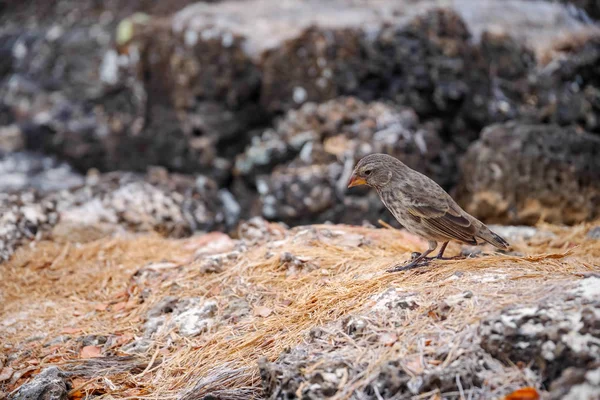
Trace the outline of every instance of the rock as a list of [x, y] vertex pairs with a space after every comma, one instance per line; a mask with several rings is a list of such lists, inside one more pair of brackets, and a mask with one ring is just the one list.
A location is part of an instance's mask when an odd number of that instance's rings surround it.
[[524, 226], [510, 226], [492, 225], [488, 225], [490, 229], [511, 243], [519, 241], [528, 241], [534, 238], [541, 239], [551, 239], [557, 236], [552, 232], [539, 229], [534, 227]]
[[512, 122], [485, 128], [480, 139], [471, 145], [461, 164], [462, 177], [456, 192], [456, 199], [468, 212], [489, 222], [508, 224], [534, 224], [539, 220], [555, 223], [565, 223], [570, 224], [597, 218], [600, 214], [600, 138], [573, 128], [562, 128], [555, 125], [532, 125]]
[[238, 236], [247, 243], [253, 245], [270, 241], [280, 240], [287, 236], [286, 225], [279, 223], [271, 223], [260, 217], [254, 217], [249, 220], [240, 224], [237, 231]]
[[590, 17], [596, 20], [600, 19], [600, 5], [597, 1], [591, 0], [558, 0], [572, 7], [572, 11], [580, 16], [584, 20], [589, 21]]
[[[64, 0], [44, 7], [46, 12], [24, 5], [20, 7], [8, 7], [0, 33], [2, 43], [6, 43], [6, 68], [0, 68], [0, 72], [8, 76], [0, 87], [2, 102], [9, 115], [7, 123], [16, 118], [22, 129], [22, 139], [29, 149], [38, 149], [61, 156], [82, 172], [93, 167], [104, 171], [118, 169], [142, 171], [149, 165], [165, 165], [179, 171], [196, 172], [203, 169], [217, 179], [223, 179], [228, 169], [226, 162], [221, 158], [215, 159], [215, 149], [212, 142], [195, 136], [188, 130], [189, 135], [184, 135], [174, 109], [165, 109], [161, 105], [161, 97], [157, 90], [149, 98], [143, 87], [129, 77], [135, 68], [126, 55], [120, 54], [113, 47], [113, 37], [120, 19], [137, 10], [161, 10], [160, 16], [177, 10], [190, 1], [183, 0], [160, 6], [145, 1], [125, 2], [119, 0], [100, 3], [91, 0], [73, 4]], [[222, 105], [208, 101], [203, 112], [219, 126], [240, 124], [225, 113], [215, 113]], [[13, 21], [27, 19], [29, 24], [19, 25]], [[144, 19], [131, 17], [138, 23]], [[159, 72], [154, 71], [152, 76], [157, 77]], [[136, 53], [138, 58], [145, 55]]]
[[[340, 332], [333, 328], [336, 333], [331, 333], [332, 326], [319, 332], [315, 329], [306, 340], [307, 344], [282, 353], [274, 362], [259, 361], [259, 365], [263, 387], [266, 397], [271, 399], [300, 397], [306, 399], [320, 399], [341, 396], [351, 399], [372, 398], [410, 398], [416, 395], [438, 391], [443, 393], [458, 392], [464, 388], [477, 392], [486, 379], [496, 380], [490, 374], [500, 371], [499, 363], [480, 350], [476, 351], [466, 350], [467, 346], [461, 348], [468, 352], [468, 356], [460, 356], [446, 367], [435, 367], [422, 365], [419, 357], [401, 359], [379, 363], [368, 380], [361, 381], [360, 373], [368, 362], [352, 351], [353, 346], [346, 343], [349, 334]], [[359, 331], [351, 331], [353, 341], [360, 341], [361, 348], [369, 347], [374, 354], [379, 351], [381, 344], [370, 339], [374, 337], [376, 326], [370, 326]], [[354, 380], [362, 382], [350, 389], [343, 383]], [[444, 352], [439, 350], [432, 357], [436, 359], [444, 358]], [[356, 319], [350, 319], [349, 323], [355, 323]]]
[[21, 386], [11, 399], [17, 400], [66, 400], [68, 397], [68, 393], [71, 388], [71, 384], [65, 373], [56, 367], [49, 367], [33, 378], [33, 380]]
[[147, 318], [149, 319], [173, 312], [179, 300], [176, 296], [167, 296], [160, 301], [149, 310], [147, 314]]
[[93, 171], [85, 179], [76, 174], [65, 164], [57, 164], [52, 158], [23, 154], [12, 154], [0, 161], [0, 176], [7, 178], [0, 184], [5, 190], [32, 187], [40, 190], [0, 195], [0, 259], [8, 259], [17, 247], [31, 240], [42, 238], [52, 234], [55, 240], [60, 238], [84, 242], [101, 238], [120, 230], [139, 232], [153, 231], [169, 237], [186, 237], [195, 232], [230, 229], [238, 225], [239, 207], [231, 194], [225, 189], [219, 189], [214, 181], [204, 176], [193, 177], [169, 173], [160, 168], [150, 169], [146, 175], [121, 172], [102, 174]]
[[[204, 300], [200, 298], [188, 298], [178, 299], [172, 296], [168, 296], [155, 305], [148, 313], [146, 322], [144, 325], [146, 338], [150, 338], [154, 335], [160, 335], [174, 328], [183, 336], [196, 336], [206, 331], [216, 323], [214, 318], [217, 310], [217, 303], [212, 300]], [[138, 346], [133, 346], [131, 351], [136, 352]]]
[[564, 126], [575, 124], [579, 126], [584, 130], [595, 133], [600, 133], [600, 103], [598, 99], [600, 95], [600, 82], [598, 78], [598, 65], [600, 61], [600, 33], [594, 31], [584, 35], [572, 35], [558, 42], [552, 49], [552, 59], [536, 76], [532, 94], [539, 112], [537, 117], [539, 121], [556, 123]]
[[488, 110], [491, 99], [489, 76], [480, 50], [469, 41], [471, 35], [465, 21], [454, 10], [442, 9], [434, 9], [413, 19], [403, 27], [393, 26], [382, 29], [373, 41], [364, 46], [374, 70], [370, 72], [369, 87], [376, 87], [384, 91], [384, 96], [404, 105], [414, 108], [418, 115], [423, 118], [441, 118], [444, 122], [444, 127], [450, 131], [454, 141], [464, 146], [475, 138], [479, 129], [489, 121]]
[[[562, 34], [580, 32], [587, 26], [569, 13], [568, 9], [558, 4], [520, 0], [491, 0], [475, 8], [467, 1], [455, 1], [451, 11], [443, 0], [405, 1], [381, 0], [374, 4], [341, 0], [322, 2], [316, 0], [282, 3], [276, 0], [225, 1], [212, 4], [198, 2], [170, 15], [188, 2], [184, 0], [166, 3], [115, 0], [108, 2], [85, 1], [74, 5], [65, 0], [38, 9], [27, 5], [8, 7], [0, 31], [3, 59], [0, 72], [5, 78], [0, 86], [0, 122], [20, 129], [14, 143], [60, 156], [82, 172], [88, 169], [144, 171], [149, 165], [162, 165], [173, 171], [205, 174], [222, 186], [229, 184], [232, 165], [230, 161], [248, 145], [259, 129], [270, 123], [274, 116], [312, 101], [320, 103], [342, 95], [353, 95], [366, 101], [388, 99], [413, 108], [422, 120], [435, 119], [449, 140], [463, 150], [484, 125], [520, 115], [522, 104], [534, 98], [523, 81], [532, 68], [531, 57]], [[579, 110], [560, 120], [583, 122], [593, 131], [593, 113], [581, 110], [595, 110], [594, 83], [586, 84], [585, 96], [577, 95]], [[516, 37], [483, 34], [493, 26]], [[544, 90], [543, 104], [551, 104], [553, 92]], [[274, 148], [268, 158], [288, 157]], [[594, 64], [588, 59], [585, 69]]]
[[142, 338], [133, 341], [133, 342], [127, 344], [122, 347], [122, 351], [127, 354], [134, 355], [142, 355], [147, 353], [151, 349], [155, 342], [149, 339]]
[[564, 371], [560, 378], [553, 382], [550, 388], [550, 394], [548, 398], [552, 400], [598, 400], [600, 397], [600, 367], [587, 369], [569, 368]]
[[0, 262], [8, 260], [14, 251], [20, 246], [34, 239], [39, 239], [47, 235], [50, 230], [56, 225], [59, 219], [59, 215], [56, 208], [56, 202], [48, 199], [43, 199], [34, 192], [23, 192], [19, 194], [0, 193]]
[[594, 227], [588, 231], [587, 236], [588, 237], [592, 239], [600, 239], [600, 226], [595, 226], [597, 227]]
[[[417, 116], [413, 110], [379, 102], [365, 103], [353, 97], [344, 97], [321, 104], [307, 103], [298, 110], [289, 111], [277, 124], [275, 129], [265, 131], [260, 139], [256, 139], [236, 161], [236, 173], [246, 179], [253, 179], [259, 194], [264, 217], [296, 224], [309, 221], [341, 221], [349, 223], [359, 223], [368, 218], [375, 220], [384, 213], [383, 206], [373, 193], [365, 190], [359, 191], [363, 196], [350, 195], [346, 188], [353, 167], [360, 158], [374, 152], [384, 152], [399, 158], [411, 167], [426, 173], [443, 185], [449, 185], [452, 180], [452, 147], [445, 148], [434, 126], [420, 124]], [[270, 169], [274, 169], [270, 176], [265, 175]], [[348, 213], [348, 208], [357, 211]]]
[[8, 153], [0, 154], [0, 192], [13, 192], [30, 189], [34, 189], [41, 193], [45, 193], [67, 189], [71, 189], [84, 183], [84, 178], [73, 170], [68, 164], [58, 161], [54, 158], [34, 153], [24, 152], [12, 152]]
[[[25, 144], [23, 134], [18, 126], [14, 124], [10, 125], [2, 126], [1, 121], [0, 122], [0, 152], [5, 152], [9, 153], [21, 150], [23, 149]], [[0, 108], [0, 114], [2, 111]]]
[[173, 321], [178, 330], [181, 335], [190, 337], [192, 336], [196, 336], [210, 329], [215, 323], [213, 318], [217, 310], [217, 304], [214, 300], [202, 301], [199, 299], [189, 299], [188, 303], [179, 303], [177, 311]]
[[[178, 237], [187, 236], [196, 231], [222, 229], [228, 224], [224, 215], [228, 205], [221, 202], [216, 184], [206, 177], [192, 177], [168, 173], [161, 169], [152, 169], [145, 175], [130, 173], [112, 173], [88, 176], [84, 186], [67, 193], [63, 192], [54, 194], [49, 197], [57, 199], [62, 221], [69, 225], [89, 225], [106, 224], [119, 225], [133, 231], [155, 231], [167, 236]], [[238, 221], [229, 219], [230, 223], [234, 224]]]
[[582, 280], [576, 288], [559, 296], [555, 296], [538, 305], [532, 306], [513, 306], [506, 309], [499, 315], [493, 316], [481, 322], [479, 329], [482, 348], [495, 357], [505, 362], [515, 363], [519, 362], [532, 363], [546, 381], [551, 382], [558, 378], [568, 367], [585, 368], [600, 361], [600, 322], [600, 278], [590, 277]]

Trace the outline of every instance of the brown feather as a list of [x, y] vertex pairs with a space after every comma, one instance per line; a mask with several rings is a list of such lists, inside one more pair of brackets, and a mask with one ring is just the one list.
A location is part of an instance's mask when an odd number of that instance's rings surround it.
[[433, 231], [440, 235], [470, 244], [476, 245], [477, 243], [475, 236], [477, 229], [467, 218], [462, 215], [456, 215], [449, 210], [445, 211], [427, 206], [414, 206], [407, 209], [411, 215], [417, 216], [421, 218], [421, 223]]

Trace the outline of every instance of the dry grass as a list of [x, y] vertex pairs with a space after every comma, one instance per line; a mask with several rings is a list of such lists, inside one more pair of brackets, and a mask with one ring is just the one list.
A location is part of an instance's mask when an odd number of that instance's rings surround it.
[[[427, 295], [432, 303], [466, 289], [481, 295], [468, 310], [437, 323], [435, 327], [457, 332], [474, 323], [483, 316], [506, 305], [540, 298], [540, 294], [528, 289], [537, 285], [574, 280], [586, 273], [600, 270], [600, 241], [587, 239], [585, 235], [591, 225], [582, 225], [571, 228], [540, 227], [555, 232], [555, 237], [514, 244], [514, 249], [526, 256], [493, 255], [457, 261], [439, 261], [432, 267], [389, 275], [385, 270], [424, 246], [419, 240], [395, 230], [323, 225], [296, 229], [263, 244], [250, 245], [228, 261], [218, 273], [201, 272], [205, 258], [195, 258], [195, 253], [206, 245], [207, 239], [200, 237], [171, 241], [152, 235], [109, 238], [82, 244], [45, 242], [19, 250], [10, 262], [1, 265], [0, 298], [0, 341], [5, 344], [4, 351], [16, 358], [10, 365], [16, 372], [27, 369], [20, 378], [0, 384], [0, 390], [12, 391], [44, 366], [57, 365], [75, 371], [74, 397], [94, 393], [104, 398], [173, 398], [183, 396], [191, 400], [207, 393], [221, 394], [225, 398], [252, 398], [260, 395], [257, 361], [263, 357], [273, 360], [283, 351], [301, 343], [309, 330], [373, 306], [373, 297], [392, 287]], [[122, 347], [143, 335], [143, 326], [148, 310], [167, 295], [212, 299], [218, 303], [217, 322], [208, 332], [192, 338], [183, 337], [173, 330], [153, 338], [153, 344], [145, 355], [123, 358]], [[432, 327], [431, 318], [416, 309], [408, 326], [399, 333], [398, 342], [403, 345], [380, 350], [369, 364], [371, 369], [388, 359], [414, 354], [415, 338]], [[99, 335], [113, 338], [103, 346], [101, 358], [85, 359], [80, 358], [81, 338], [87, 335]], [[233, 299], [241, 299], [249, 305], [250, 316], [224, 319], [225, 311]], [[296, 262], [282, 262], [281, 255], [288, 252]], [[449, 254], [459, 252], [459, 245], [450, 245]], [[63, 342], [51, 341], [62, 335], [70, 336]], [[502, 274], [502, 279], [485, 279], [492, 274]], [[252, 315], [253, 310], [270, 310], [262, 315]], [[459, 270], [461, 279], [452, 279]]]

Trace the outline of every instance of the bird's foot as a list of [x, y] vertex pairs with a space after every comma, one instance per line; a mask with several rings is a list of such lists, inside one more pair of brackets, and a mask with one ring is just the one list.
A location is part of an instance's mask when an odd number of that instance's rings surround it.
[[422, 253], [416, 252], [412, 252], [411, 255], [411, 261], [415, 260], [419, 257], [420, 257]]
[[467, 257], [463, 255], [457, 255], [459, 256], [449, 257], [444, 257], [436, 256], [435, 259], [440, 260], [459, 260], [466, 259]]
[[412, 257], [410, 262], [403, 264], [398, 265], [392, 268], [387, 270], [387, 272], [394, 272], [405, 271], [425, 266], [429, 265], [429, 262], [435, 259], [436, 258], [424, 258], [419, 260], [414, 257]]

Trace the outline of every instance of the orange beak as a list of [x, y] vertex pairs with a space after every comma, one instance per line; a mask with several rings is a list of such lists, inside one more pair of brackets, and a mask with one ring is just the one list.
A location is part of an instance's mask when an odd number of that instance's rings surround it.
[[353, 174], [349, 182], [348, 187], [349, 188], [356, 186], [368, 184], [364, 178], [358, 177], [354, 174]]

